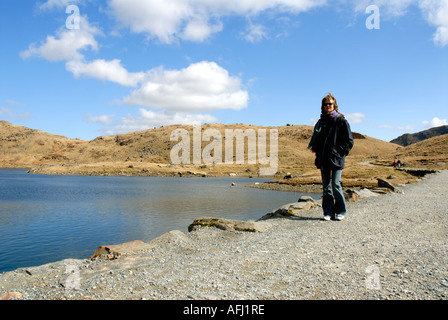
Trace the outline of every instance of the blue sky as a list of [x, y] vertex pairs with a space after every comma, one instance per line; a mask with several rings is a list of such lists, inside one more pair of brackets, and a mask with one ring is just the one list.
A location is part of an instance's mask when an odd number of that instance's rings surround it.
[[5, 0], [0, 2], [0, 119], [55, 134], [89, 140], [101, 135], [111, 135], [173, 124], [224, 123], [241, 123], [269, 126], [292, 124], [313, 125], [319, 116], [321, 99], [328, 91], [334, 94], [353, 131], [388, 141], [404, 133], [412, 133], [448, 123], [448, 0], [334, 1], [326, 0], [112, 0], [105, 1], [77, 0], [21, 1]]

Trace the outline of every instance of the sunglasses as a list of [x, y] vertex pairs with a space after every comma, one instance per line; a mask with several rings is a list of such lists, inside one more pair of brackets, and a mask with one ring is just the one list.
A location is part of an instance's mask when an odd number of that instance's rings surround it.
[[324, 103], [324, 106], [331, 106], [335, 104], [332, 103]]

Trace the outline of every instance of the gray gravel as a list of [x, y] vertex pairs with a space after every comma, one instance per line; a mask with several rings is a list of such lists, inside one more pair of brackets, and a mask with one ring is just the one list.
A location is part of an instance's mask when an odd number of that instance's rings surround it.
[[170, 232], [170, 240], [141, 252], [121, 256], [113, 261], [67, 260], [38, 267], [20, 269], [0, 275], [0, 296], [24, 299], [223, 299], [363, 299], [446, 299], [448, 295], [448, 200], [446, 186], [448, 171], [428, 176], [423, 182], [402, 187], [400, 192], [348, 203], [348, 211], [345, 221], [322, 221], [321, 208], [315, 208], [296, 217], [272, 219], [260, 222], [268, 229], [260, 234], [236, 231], [224, 231], [213, 228], [203, 228], [192, 233]]

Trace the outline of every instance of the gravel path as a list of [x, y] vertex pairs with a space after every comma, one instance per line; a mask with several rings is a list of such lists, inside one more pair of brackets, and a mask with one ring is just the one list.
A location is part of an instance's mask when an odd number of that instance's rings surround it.
[[204, 228], [188, 234], [175, 231], [165, 235], [163, 244], [155, 242], [152, 248], [137, 253], [121, 256], [115, 260], [67, 260], [38, 267], [20, 269], [0, 275], [0, 296], [23, 299], [222, 299], [363, 299], [446, 299], [448, 295], [448, 200], [446, 186], [448, 171], [428, 176], [421, 183], [404, 186], [401, 193], [389, 194], [348, 203], [348, 212], [345, 221], [323, 221], [320, 207], [304, 212], [298, 217], [270, 219], [259, 223], [265, 226], [267, 231], [259, 233], [220, 230], [213, 228]]

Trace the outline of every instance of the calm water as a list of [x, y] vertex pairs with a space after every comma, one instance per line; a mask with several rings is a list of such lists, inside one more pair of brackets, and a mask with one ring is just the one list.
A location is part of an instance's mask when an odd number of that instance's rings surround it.
[[[68, 258], [88, 258], [99, 245], [114, 244], [137, 240], [148, 241], [168, 231], [179, 230], [185, 232], [194, 219], [201, 216], [210, 216], [244, 220], [256, 219], [284, 204], [296, 201], [301, 194], [289, 192], [279, 192], [243, 187], [243, 184], [266, 181], [262, 179], [236, 178], [178, 178], [156, 177], [112, 177], [31, 175], [22, 170], [0, 169], [0, 272], [13, 270], [17, 268], [39, 265]], [[232, 182], [236, 183], [237, 187], [230, 187]]]

